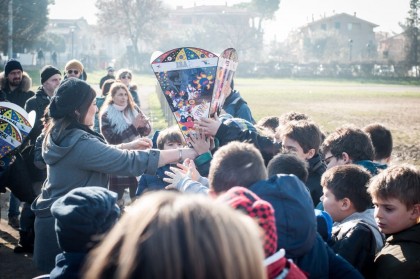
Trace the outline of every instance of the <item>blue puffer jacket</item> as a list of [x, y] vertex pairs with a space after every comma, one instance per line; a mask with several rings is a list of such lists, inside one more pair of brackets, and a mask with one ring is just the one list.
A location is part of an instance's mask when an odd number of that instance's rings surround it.
[[260, 198], [271, 203], [275, 211], [276, 224], [278, 235], [278, 248], [284, 248], [286, 251], [286, 257], [292, 259], [300, 269], [308, 273], [310, 278], [363, 278], [359, 272], [355, 269], [346, 261], [332, 251], [317, 232], [315, 214], [313, 208], [313, 203], [310, 194], [303, 182], [293, 175], [286, 175], [281, 174], [273, 176], [267, 180], [258, 182], [251, 186], [250, 190], [257, 194]]
[[163, 181], [163, 178], [168, 177], [165, 175], [165, 171], [170, 171], [170, 164], [158, 168], [155, 175], [143, 174], [140, 179], [138, 185], [136, 192], [136, 196], [141, 196], [144, 192], [151, 191], [164, 190], [167, 185], [168, 187], [169, 183]]
[[223, 106], [223, 110], [224, 110], [229, 114], [236, 118], [241, 118], [246, 120], [255, 125], [255, 121], [253, 117], [250, 109], [246, 101], [243, 99], [238, 91], [235, 90], [231, 92], [231, 93], [226, 99]]

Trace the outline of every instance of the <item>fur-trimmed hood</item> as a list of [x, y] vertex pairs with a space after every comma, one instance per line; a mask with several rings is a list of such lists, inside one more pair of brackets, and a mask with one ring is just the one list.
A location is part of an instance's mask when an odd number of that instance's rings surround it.
[[[27, 72], [23, 72], [22, 77], [22, 81], [19, 87], [20, 90], [24, 92], [28, 91], [31, 89], [32, 85], [32, 80], [28, 74]], [[7, 80], [8, 79], [4, 76], [5, 72], [4, 71], [0, 73], [0, 87], [2, 90], [6, 88]]]

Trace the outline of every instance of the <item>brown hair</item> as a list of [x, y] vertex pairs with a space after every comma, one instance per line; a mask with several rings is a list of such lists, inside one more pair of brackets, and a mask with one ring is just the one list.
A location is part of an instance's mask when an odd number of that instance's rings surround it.
[[121, 89], [125, 90], [128, 96], [128, 104], [126, 108], [124, 109], [127, 111], [133, 111], [137, 110], [138, 112], [138, 108], [134, 101], [134, 100], [131, 94], [126, 85], [119, 81], [114, 81], [111, 86], [108, 94], [105, 99], [104, 103], [101, 108], [100, 111], [100, 117], [107, 110], [108, 106], [112, 105], [114, 103], [113, 98], [116, 94], [119, 89]]
[[293, 120], [288, 122], [283, 126], [279, 130], [279, 138], [282, 139], [287, 137], [299, 143], [305, 153], [307, 153], [310, 149], [314, 149], [317, 153], [321, 144], [322, 134], [318, 126], [314, 123], [306, 120], [302, 120], [296, 121]]
[[378, 161], [389, 158], [391, 155], [393, 147], [393, 141], [391, 131], [384, 126], [380, 124], [375, 123], [364, 127], [363, 130], [365, 132], [369, 135], [373, 145], [374, 149], [375, 157], [374, 155], [374, 160]]
[[209, 184], [211, 189], [218, 193], [223, 192], [235, 186], [240, 186], [248, 188], [256, 182], [267, 178], [267, 173], [262, 156], [258, 149], [251, 144], [234, 141], [223, 146], [216, 151], [210, 165], [209, 176]]
[[167, 279], [197, 278], [206, 279], [220, 278], [241, 279], [266, 278], [266, 273], [263, 263], [264, 256], [258, 227], [252, 219], [227, 206], [205, 197], [163, 191], [146, 194], [139, 199], [127, 211], [103, 241], [89, 256], [85, 265], [84, 278], [119, 278], [123, 279], [136, 278], [150, 279], [154, 278]]
[[397, 199], [406, 205], [407, 209], [411, 209], [415, 205], [420, 203], [420, 171], [415, 166], [407, 164], [390, 167], [384, 170], [373, 178], [368, 187], [368, 191], [372, 197], [378, 197], [385, 200], [388, 199], [393, 198]]
[[178, 126], [176, 124], [175, 126], [169, 127], [159, 132], [159, 133], [158, 137], [156, 141], [158, 149], [163, 150], [164, 146], [164, 144], [170, 142], [174, 142], [179, 143], [185, 145], [185, 142], [182, 134]]
[[111, 86], [115, 81], [115, 79], [110, 79], [106, 80], [103, 84], [101, 89], [102, 93], [102, 96], [106, 97], [109, 93]]
[[332, 133], [326, 137], [321, 147], [323, 155], [329, 152], [335, 157], [338, 158], [345, 152], [349, 155], [350, 159], [354, 162], [364, 160], [373, 160], [374, 155], [374, 151], [372, 143], [368, 135], [360, 129], [353, 126], [343, 126], [338, 128]]
[[269, 177], [278, 174], [291, 174], [296, 175], [302, 182], [306, 183], [308, 176], [308, 163], [299, 157], [295, 154], [286, 152], [287, 153], [282, 153], [278, 154], [271, 159], [267, 165], [267, 169]]
[[371, 177], [370, 173], [361, 167], [353, 164], [343, 165], [333, 167], [327, 170], [321, 177], [321, 183], [322, 187], [325, 187], [332, 192], [337, 200], [348, 198], [351, 202], [357, 212], [362, 212], [369, 208], [372, 204], [371, 199], [367, 191], [367, 186]]

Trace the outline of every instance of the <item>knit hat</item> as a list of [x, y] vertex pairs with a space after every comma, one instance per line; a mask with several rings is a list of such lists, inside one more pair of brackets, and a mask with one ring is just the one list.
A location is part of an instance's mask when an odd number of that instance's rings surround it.
[[114, 67], [110, 66], [108, 66], [107, 69], [107, 71], [114, 71]]
[[79, 73], [82, 73], [84, 68], [82, 63], [79, 61], [75, 59], [68, 61], [66, 65], [65, 66], [65, 71], [69, 70], [70, 69], [75, 69], [79, 71]]
[[20, 62], [14, 59], [9, 59], [5, 64], [4, 70], [5, 74], [5, 77], [7, 77], [11, 71], [15, 70], [19, 70], [23, 72], [23, 70], [22, 66]]
[[49, 115], [53, 118], [57, 119], [62, 118], [78, 109], [79, 107], [87, 101], [92, 94], [92, 90], [91, 86], [84, 81], [76, 78], [68, 78], [63, 81], [58, 87], [55, 96], [51, 100], [49, 108]]
[[241, 210], [246, 214], [255, 219], [264, 232], [264, 249], [266, 257], [267, 257], [273, 254], [277, 251], [277, 232], [275, 223], [274, 210], [272, 206], [267, 202], [259, 198], [256, 194], [245, 188], [236, 186], [230, 189], [225, 193], [219, 196], [218, 200], [225, 203], [229, 204], [232, 208]]
[[55, 229], [59, 245], [62, 250], [66, 252], [87, 252], [90, 243], [96, 240], [92, 237], [98, 236], [108, 231], [116, 222], [120, 214], [120, 210], [116, 203], [117, 201], [117, 194], [101, 187], [89, 186], [76, 188], [72, 190], [65, 195], [54, 202], [51, 207], [51, 212], [55, 219]]
[[49, 65], [45, 65], [41, 70], [41, 84], [42, 84], [48, 80], [51, 77], [56, 74], [62, 75], [61, 74], [61, 73], [58, 69], [53, 66]]

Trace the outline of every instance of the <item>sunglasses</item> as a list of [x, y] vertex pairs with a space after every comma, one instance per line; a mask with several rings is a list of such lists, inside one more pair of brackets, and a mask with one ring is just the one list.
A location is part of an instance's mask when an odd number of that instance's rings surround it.
[[79, 71], [77, 70], [68, 70], [67, 73], [69, 74], [73, 74], [78, 75], [79, 73]]
[[132, 78], [131, 75], [125, 75], [120, 77], [122, 78], [120, 79], [131, 79]]

